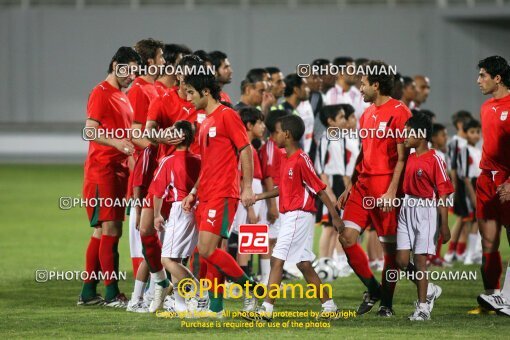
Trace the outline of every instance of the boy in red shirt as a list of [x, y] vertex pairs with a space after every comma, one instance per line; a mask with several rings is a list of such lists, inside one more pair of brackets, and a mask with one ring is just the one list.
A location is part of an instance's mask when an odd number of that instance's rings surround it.
[[[256, 199], [260, 200], [280, 196], [279, 206], [281, 225], [277, 241], [272, 253], [271, 268], [268, 285], [269, 289], [279, 289], [282, 280], [283, 268], [286, 261], [296, 263], [308, 283], [316, 286], [319, 292], [322, 282], [310, 263], [315, 257], [312, 251], [313, 241], [313, 232], [316, 209], [314, 196], [318, 196], [327, 207], [332, 217], [333, 226], [339, 231], [343, 231], [344, 225], [337, 212], [333, 203], [325, 191], [326, 186], [317, 175], [313, 167], [312, 162], [305, 152], [299, 148], [299, 142], [305, 131], [305, 127], [301, 118], [296, 115], [291, 115], [280, 118], [281, 124], [276, 129], [275, 141], [279, 147], [285, 147], [286, 155], [281, 158], [280, 181], [279, 186], [271, 191], [256, 195]], [[275, 298], [266, 297], [265, 301], [250, 318], [258, 319], [271, 320]], [[321, 318], [334, 318], [333, 314], [337, 311], [337, 306], [327, 292], [320, 297], [322, 305]]]
[[[439, 209], [440, 217], [440, 233], [445, 243], [450, 239], [450, 232], [448, 226], [448, 208], [445, 203], [447, 198], [454, 190], [446, 170], [446, 164], [434, 150], [429, 149], [428, 144], [432, 131], [432, 124], [430, 118], [423, 114], [417, 114], [409, 119], [406, 124], [409, 135], [404, 142], [405, 148], [415, 148], [416, 152], [409, 155], [406, 165], [403, 187], [405, 195], [399, 215], [397, 231], [397, 262], [400, 268], [409, 272], [419, 273], [413, 281], [417, 286], [418, 298], [415, 312], [408, 318], [413, 321], [429, 320], [434, 301], [439, 297], [442, 291], [440, 287], [428, 282], [426, 275], [427, 265], [427, 255], [435, 255], [436, 247], [438, 223], [437, 213]], [[426, 139], [419, 135], [419, 131], [426, 131]], [[410, 254], [411, 250], [413, 254], [413, 263], [410, 262]], [[439, 201], [435, 200], [439, 195]]]

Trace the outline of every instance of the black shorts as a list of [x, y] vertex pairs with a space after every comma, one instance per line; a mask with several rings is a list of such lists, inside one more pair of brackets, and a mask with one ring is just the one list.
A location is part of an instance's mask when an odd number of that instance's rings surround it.
[[[345, 191], [345, 187], [342, 175], [332, 175], [332, 190], [334, 194], [337, 198]], [[328, 212], [328, 219], [326, 223], [324, 223], [324, 227], [332, 227], [332, 217]], [[320, 203], [321, 207], [320, 205], [319, 215], [322, 215], [323, 205], [321, 201]], [[336, 209], [339, 215], [341, 213], [340, 212], [337, 207]]]
[[454, 199], [454, 214], [460, 217], [468, 217], [469, 215], [469, 211], [467, 203], [468, 196], [466, 190], [465, 184], [463, 180], [457, 178], [456, 189]]

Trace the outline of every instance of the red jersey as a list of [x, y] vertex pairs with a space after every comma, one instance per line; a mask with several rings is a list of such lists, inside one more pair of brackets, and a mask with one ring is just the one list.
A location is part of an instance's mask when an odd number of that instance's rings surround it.
[[164, 199], [169, 202], [176, 202], [181, 201], [187, 196], [194, 186], [199, 176], [201, 164], [200, 156], [193, 154], [188, 151], [177, 150], [171, 155], [163, 158], [154, 174], [154, 178], [149, 189], [149, 193]]
[[[363, 156], [361, 171], [362, 174], [373, 175], [386, 175], [393, 174], [398, 157], [397, 148], [397, 144], [403, 143], [404, 139], [395, 137], [403, 137], [406, 122], [411, 116], [411, 112], [404, 104], [397, 100], [392, 98], [384, 104], [379, 106], [373, 105], [366, 109], [360, 119], [360, 128], [365, 130], [365, 135], [361, 134], [362, 137], [366, 137], [361, 139]], [[379, 138], [375, 132], [380, 130], [387, 131], [383, 135], [388, 138]]]
[[169, 91], [170, 91], [170, 88], [166, 87], [163, 83], [157, 80], [156, 80], [154, 84], [155, 87], [160, 97], [162, 96]]
[[257, 151], [253, 145], [251, 145], [253, 157], [253, 162], [254, 166], [253, 171], [253, 178], [262, 180], [263, 178], [259, 156]]
[[[99, 123], [98, 130], [113, 131], [118, 128], [126, 131], [131, 128], [133, 110], [127, 97], [123, 92], [109, 84], [107, 81], [103, 81], [94, 88], [89, 97], [87, 107], [87, 117]], [[115, 178], [119, 172], [126, 173], [128, 172], [127, 160], [128, 156], [113, 147], [102, 145], [90, 140], [88, 154], [85, 163], [85, 169], [84, 171], [85, 179], [95, 183], [111, 183], [113, 178]]]
[[274, 186], [278, 186], [280, 181], [280, 167], [282, 155], [282, 151], [270, 137], [264, 146], [263, 145], [259, 153], [260, 160], [261, 164], [262, 176], [263, 179], [270, 177], [273, 179]]
[[439, 196], [448, 195], [454, 192], [452, 184], [447, 174], [446, 164], [433, 149], [417, 157], [415, 152], [409, 155], [406, 165], [403, 186], [404, 193], [410, 195], [426, 199], [431, 199]]
[[134, 111], [133, 121], [137, 123], [142, 124], [142, 131], [145, 127], [145, 124], [147, 119], [148, 109], [151, 102], [152, 101], [159, 96], [158, 92], [154, 84], [146, 81], [140, 77], [137, 77], [133, 82], [133, 83], [127, 94]]
[[232, 104], [231, 98], [230, 97], [226, 92], [222, 91], [220, 93], [220, 101], [226, 102]]
[[482, 156], [480, 164], [480, 168], [484, 170], [495, 171], [502, 171], [510, 175], [510, 94], [500, 99], [491, 98], [484, 103], [481, 108], [481, 119], [482, 133], [484, 140], [482, 150]]
[[281, 160], [279, 195], [279, 209], [280, 213], [298, 210], [306, 211], [313, 213], [317, 211], [315, 204], [315, 195], [326, 188], [326, 186], [317, 175], [314, 169], [312, 162], [307, 154], [300, 149], [291, 156], [282, 155]]
[[202, 165], [198, 195], [200, 200], [206, 202], [218, 198], [239, 198], [240, 178], [238, 170], [239, 155], [239, 151], [250, 144], [243, 122], [237, 112], [223, 105], [219, 105], [218, 108], [208, 115], [203, 122], [200, 128], [199, 137]]

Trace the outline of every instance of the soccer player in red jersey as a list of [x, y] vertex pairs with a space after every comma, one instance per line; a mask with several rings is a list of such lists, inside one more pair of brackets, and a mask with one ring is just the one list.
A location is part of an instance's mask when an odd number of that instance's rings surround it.
[[491, 56], [478, 62], [479, 74], [477, 82], [483, 94], [493, 96], [481, 106], [480, 111], [482, 130], [484, 140], [480, 165], [482, 172], [477, 181], [476, 194], [476, 213], [482, 238], [483, 260], [481, 269], [485, 292], [479, 295], [477, 300], [480, 306], [486, 309], [495, 311], [499, 314], [510, 316], [510, 306], [500, 292], [500, 277], [502, 273], [502, 262], [499, 250], [501, 228], [503, 224], [508, 230], [510, 223], [510, 204], [508, 197], [510, 190], [510, 90], [510, 67], [505, 59], [499, 56]]
[[[180, 45], [176, 44], [165, 44], [163, 48], [163, 57], [165, 60], [165, 65], [170, 69], [178, 64], [182, 58], [184, 54], [188, 54], [185, 48]], [[154, 84], [160, 96], [162, 96], [175, 86], [177, 85], [176, 75], [171, 73], [163, 72], [157, 79]]]
[[[397, 131], [404, 132], [405, 123], [411, 116], [409, 109], [402, 103], [390, 97], [394, 76], [387, 73], [388, 65], [380, 61], [370, 61], [367, 66], [380, 70], [385, 68], [386, 72], [380, 71], [376, 74], [362, 76], [361, 91], [364, 101], [372, 103], [361, 116], [360, 128], [367, 132], [362, 141], [362, 149], [358, 157], [356, 167], [350, 183], [338, 200], [338, 207], [344, 210], [345, 231], [338, 236], [351, 267], [368, 289], [358, 310], [358, 314], [364, 314], [370, 311], [376, 302], [382, 300], [378, 315], [388, 317], [394, 315], [392, 304], [395, 282], [388, 282], [386, 275], [387, 270], [395, 270], [397, 211], [390, 205], [399, 193], [399, 187], [405, 163], [406, 155], [402, 135], [398, 136]], [[385, 263], [382, 275], [382, 286], [375, 278], [369, 266], [367, 256], [357, 241], [361, 232], [372, 224], [374, 226], [383, 246]], [[382, 199], [384, 206], [375, 207], [371, 205], [377, 199]], [[373, 131], [384, 131], [383, 139]], [[372, 197], [369, 202], [366, 197]]]
[[224, 52], [218, 51], [213, 51], [208, 54], [216, 71], [216, 78], [221, 89], [220, 96], [220, 101], [230, 103], [232, 104], [231, 98], [227, 93], [223, 91], [224, 86], [231, 83], [233, 71], [230, 63], [227, 56]]
[[[141, 63], [140, 57], [135, 50], [129, 47], [120, 47], [113, 57], [109, 65], [107, 78], [93, 89], [88, 99], [86, 129], [97, 138], [90, 140], [88, 154], [85, 163], [83, 197], [88, 200], [98, 198], [125, 199], [129, 172], [127, 161], [134, 151], [134, 146], [127, 138], [123, 139], [111, 138], [103, 132], [113, 133], [116, 129], [127, 131], [131, 125], [133, 110], [126, 95], [122, 92], [122, 88], [127, 88], [136, 77], [132, 74], [128, 74], [130, 69]], [[86, 270], [89, 278], [93, 275], [97, 276], [100, 271], [107, 276], [105, 280], [106, 289], [105, 300], [97, 294], [96, 289], [98, 281], [93, 279], [85, 280], [79, 298], [78, 305], [90, 305], [103, 304], [109, 307], [125, 308], [127, 304], [127, 299], [119, 290], [116, 278], [118, 274], [118, 244], [122, 231], [122, 223], [124, 219], [124, 207], [112, 207], [96, 206], [87, 208], [90, 225], [94, 230], [86, 252]], [[129, 65], [119, 72], [118, 65]]]
[[[210, 311], [221, 317], [223, 310], [223, 296], [222, 287], [218, 287], [215, 283], [223, 283], [224, 275], [234, 282], [242, 284], [248, 283], [254, 285], [254, 281], [245, 274], [231, 255], [217, 247], [223, 238], [228, 238], [229, 232], [239, 200], [246, 207], [253, 205], [255, 201], [252, 188], [253, 170], [253, 161], [252, 150], [243, 124], [237, 112], [219, 103], [220, 97], [220, 89], [214, 76], [206, 74], [204, 75], [189, 75], [184, 78], [187, 86], [188, 98], [193, 104], [197, 110], [204, 110], [207, 116], [202, 124], [199, 137], [202, 163], [199, 181], [190, 193], [183, 201], [183, 207], [185, 211], [189, 211], [196, 201], [197, 189], [199, 202], [196, 215], [199, 231], [198, 252], [207, 264], [207, 278], [213, 282], [213, 291], [209, 293], [210, 299]], [[240, 183], [238, 168], [240, 162], [243, 182]], [[245, 300], [249, 303], [257, 301], [253, 298]]]

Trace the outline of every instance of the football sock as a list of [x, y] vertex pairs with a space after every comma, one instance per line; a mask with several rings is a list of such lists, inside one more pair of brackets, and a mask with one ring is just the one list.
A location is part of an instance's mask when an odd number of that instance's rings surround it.
[[143, 249], [143, 254], [148, 266], [151, 273], [155, 273], [160, 271], [164, 268], [161, 263], [161, 243], [157, 234], [145, 236], [141, 236], [142, 245]]
[[261, 274], [261, 282], [264, 283], [268, 283], [269, 276], [270, 272], [270, 259], [262, 259], [260, 260]]
[[344, 249], [349, 264], [353, 270], [363, 283], [368, 289], [369, 293], [373, 296], [380, 297], [381, 295], [381, 286], [375, 278], [369, 266], [368, 259], [364, 251], [358, 243]]
[[118, 283], [116, 279], [118, 272], [119, 259], [118, 248], [119, 237], [117, 236], [102, 235], [101, 238], [99, 250], [99, 257], [102, 269], [105, 276], [104, 282], [106, 287], [105, 300], [109, 301], [115, 298], [120, 292], [118, 287]]
[[457, 247], [457, 242], [453, 241], [452, 241], [449, 242], [448, 251], [450, 253], [455, 252]]
[[131, 300], [136, 301], [140, 300], [142, 298], [144, 289], [146, 284], [146, 282], [135, 280], [134, 290], [132, 295]]
[[482, 265], [481, 268], [482, 275], [485, 291], [500, 290], [500, 284], [499, 280], [502, 273], [502, 266], [501, 257], [499, 251], [489, 253], [483, 253]]
[[250, 278], [249, 278], [237, 263], [228, 253], [221, 249], [216, 248], [214, 252], [207, 258], [205, 259], [208, 264], [208, 275], [210, 271], [209, 266], [212, 266], [232, 281], [242, 285], [247, 281], [254, 285], [256, 283]]
[[132, 261], [133, 273], [134, 278], [136, 279], [136, 277], [140, 264], [143, 262], [144, 258], [142, 257], [132, 257]]
[[465, 254], [464, 253], [466, 249], [466, 243], [464, 242], [458, 242], [457, 244], [456, 253], [459, 255]]
[[382, 293], [381, 300], [381, 306], [385, 306], [390, 308], [392, 307], [392, 303], [394, 292], [396, 285], [396, 280], [388, 281], [387, 278], [387, 270], [396, 271], [398, 270], [396, 263], [396, 254], [384, 254], [384, 268], [382, 272], [382, 282], [381, 289]]
[[99, 278], [99, 273], [101, 269], [99, 258], [100, 238], [91, 237], [86, 252], [86, 259], [85, 270], [87, 273], [87, 280], [84, 281], [82, 288], [81, 297], [84, 299], [89, 299], [96, 296], [96, 289], [98, 281], [94, 279], [94, 275]]

